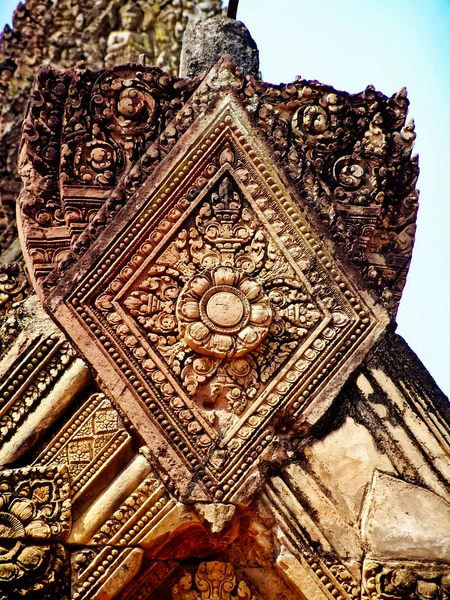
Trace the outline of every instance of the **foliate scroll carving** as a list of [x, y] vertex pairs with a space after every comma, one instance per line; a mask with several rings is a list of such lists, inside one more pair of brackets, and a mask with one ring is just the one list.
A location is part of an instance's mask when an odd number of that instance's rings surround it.
[[[385, 99], [370, 86], [356, 99], [343, 98], [328, 90], [308, 86], [298, 95], [301, 106], [292, 118], [293, 146], [283, 148], [280, 154], [289, 160], [291, 174], [299, 181], [309, 203], [315, 206], [338, 244], [344, 247], [352, 261], [359, 266], [366, 278], [383, 296], [386, 305], [393, 310], [400, 297], [413, 246], [417, 205], [417, 195], [414, 189], [418, 174], [417, 159], [411, 156], [415, 135], [413, 122], [405, 123], [408, 104], [404, 89], [390, 99]], [[281, 120], [274, 109], [272, 119]]]
[[390, 600], [398, 599], [405, 600], [409, 599], [420, 600], [445, 600], [450, 597], [450, 565], [438, 563], [399, 561], [392, 561], [384, 562], [366, 559], [363, 566], [363, 576], [364, 592], [362, 597], [368, 600]]
[[40, 545], [29, 545], [22, 542], [16, 542], [11, 550], [9, 542], [6, 548], [0, 538], [0, 600], [7, 600], [24, 597], [39, 600], [49, 600], [56, 597], [66, 600], [69, 596], [67, 595], [70, 583], [67, 576], [67, 552], [62, 544]]
[[[417, 207], [417, 194], [414, 188], [418, 174], [417, 161], [411, 154], [415, 136], [413, 122], [405, 122], [408, 106], [405, 89], [389, 99], [369, 86], [362, 94], [348, 95], [316, 82], [300, 81], [283, 86], [269, 86], [238, 72], [235, 64], [226, 59], [211, 71], [201, 84], [190, 79], [175, 84], [195, 91], [190, 101], [186, 92], [177, 104], [162, 101], [161, 90], [155, 95], [152, 82], [150, 93], [157, 101], [158, 129], [155, 122], [144, 135], [145, 143], [134, 145], [133, 156], [139, 160], [123, 181], [104, 201], [82, 203], [71, 206], [67, 220], [77, 225], [71, 253], [60, 254], [53, 263], [65, 270], [86, 250], [127, 201], [170, 151], [199, 115], [216, 101], [217, 91], [225, 83], [236, 90], [251, 120], [265, 138], [275, 159], [300, 194], [299, 205], [308, 206], [308, 212], [322, 221], [332, 241], [360, 271], [367, 282], [378, 294], [387, 308], [394, 313], [405, 281], [413, 245]], [[83, 96], [79, 89], [74, 98], [85, 98], [79, 104], [77, 99], [66, 112], [67, 132], [67, 148], [63, 152], [63, 177], [67, 183], [109, 189], [128, 160], [121, 141], [113, 140], [102, 123], [93, 121], [89, 106], [90, 91]], [[47, 279], [50, 287], [60, 275], [56, 272]], [[78, 132], [69, 133], [76, 122]]]
[[[158, 89], [151, 86], [153, 71], [134, 73], [129, 69], [121, 71], [117, 69], [111, 72], [107, 72], [97, 80], [91, 91], [91, 116], [93, 123], [92, 136], [98, 138], [89, 142], [89, 148], [78, 147], [74, 159], [74, 172], [82, 183], [93, 183], [95, 180], [89, 172], [97, 172], [98, 184], [111, 185], [115, 183], [114, 175], [135, 160], [142, 152], [144, 141], [149, 141], [158, 132], [155, 124], [157, 113], [157, 105], [153, 95]], [[87, 161], [83, 165], [83, 155]], [[167, 82], [171, 79], [166, 76]], [[119, 155], [116, 157], [116, 148]]]
[[37, 72], [36, 78], [32, 92], [27, 118], [23, 126], [23, 144], [19, 161], [19, 171], [22, 175], [25, 189], [21, 197], [21, 205], [25, 214], [30, 218], [40, 227], [60, 226], [62, 224], [61, 201], [58, 188], [61, 128], [62, 124], [62, 113], [66, 97], [69, 78], [66, 73], [58, 73], [47, 66], [43, 66]]
[[173, 588], [172, 595], [172, 600], [258, 600], [257, 596], [253, 594], [244, 580], [238, 582], [232, 564], [216, 561], [200, 563], [194, 579], [190, 573], [185, 573]]
[[[348, 259], [359, 269], [369, 286], [376, 290], [389, 310], [395, 311], [405, 280], [413, 246], [417, 205], [417, 194], [414, 189], [418, 174], [417, 159], [410, 156], [415, 136], [413, 122], [405, 122], [408, 106], [405, 89], [388, 99], [370, 86], [362, 93], [350, 96], [316, 82], [300, 81], [280, 87], [272, 87], [237, 73], [234, 63], [225, 61], [214, 68], [168, 128], [144, 154], [121, 185], [116, 189], [73, 246], [74, 254], [65, 257], [64, 269], [73, 263], [89, 246], [169, 151], [181, 136], [215, 97], [217, 89], [225, 80], [236, 89], [251, 119], [265, 137], [274, 155], [308, 206], [308, 211], [322, 220], [334, 243], [343, 249]], [[51, 285], [58, 279], [56, 274], [47, 281]]]
[[300, 95], [300, 106], [293, 115], [292, 122], [293, 135], [308, 147], [311, 152], [332, 152], [345, 144], [349, 137], [349, 131], [342, 126], [344, 119], [349, 117], [349, 105], [343, 97], [330, 90], [319, 91], [308, 86]]
[[67, 566], [67, 554], [62, 544], [55, 542], [66, 538], [70, 531], [71, 524], [70, 505], [70, 485], [66, 467], [31, 467], [0, 472], [0, 598], [4, 600], [8, 598], [26, 596], [32, 598], [36, 594], [43, 598], [54, 590], [64, 578], [64, 570]]
[[24, 127], [24, 141], [18, 166], [25, 184], [19, 200], [22, 210], [21, 226], [26, 232], [26, 251], [31, 260], [30, 269], [35, 280], [40, 281], [59, 263], [63, 262], [72, 245], [102, 206], [111, 189], [151, 142], [157, 137], [179, 110], [198, 83], [194, 80], [183, 82], [155, 68], [135, 65], [120, 67], [98, 73], [90, 71], [81, 65], [63, 74], [58, 74], [47, 66], [39, 70]]
[[[260, 107], [255, 111], [259, 123], [271, 141], [276, 154], [286, 166], [290, 176], [300, 187], [309, 206], [318, 213], [338, 246], [343, 247], [351, 261], [357, 265], [370, 285], [377, 290], [390, 310], [394, 310], [404, 284], [414, 240], [414, 226], [417, 210], [417, 194], [414, 189], [418, 174], [417, 157], [411, 157], [415, 136], [413, 122], [406, 122], [408, 103], [405, 88], [388, 99], [370, 86], [361, 94], [347, 96], [327, 86], [310, 82], [304, 82], [268, 92], [251, 83], [251, 87], [262, 94]], [[249, 94], [248, 105], [253, 102], [253, 95]], [[293, 107], [286, 112], [286, 106]]]
[[[259, 224], [256, 214], [230, 176], [224, 175], [174, 240], [165, 247], [136, 290], [128, 292], [122, 303], [168, 363], [174, 374], [180, 378], [189, 396], [204, 396], [204, 403], [210, 405], [227, 403], [230, 411], [240, 414], [296, 347], [297, 341], [307, 337], [324, 316], [322, 312], [271, 236], [269, 230]], [[235, 163], [238, 171], [244, 177], [244, 169], [228, 146], [224, 145], [217, 165], [211, 164], [205, 169], [211, 173], [220, 170], [220, 161]], [[97, 306], [111, 322], [120, 316], [111, 312], [111, 295], [105, 294], [96, 301]], [[335, 326], [344, 327], [348, 320], [346, 314], [337, 310], [332, 318]], [[291, 251], [295, 253], [298, 264], [307, 264], [293, 240], [289, 240]], [[112, 293], [121, 284], [116, 281], [109, 286]], [[329, 327], [324, 335], [335, 336]], [[121, 335], [128, 333], [122, 325]], [[144, 361], [144, 368], [149, 368], [149, 363]]]
[[8, 185], [17, 183], [17, 157], [20, 144], [22, 120], [24, 116], [36, 67], [43, 63], [47, 63], [58, 69], [69, 69], [80, 61], [84, 61], [95, 69], [127, 63], [137, 63], [140, 54], [145, 53], [148, 62], [174, 74], [178, 73], [182, 38], [185, 27], [190, 20], [204, 18], [220, 13], [221, 0], [206, 0], [200, 4], [191, 0], [181, 0], [175, 3], [162, 0], [144, 0], [129, 2], [122, 0], [63, 0], [56, 2], [49, 0], [27, 0], [20, 3], [13, 15], [13, 29], [6, 25], [0, 36], [0, 83], [3, 127], [0, 137], [0, 170], [2, 182], [0, 187], [3, 194], [7, 193]]
[[64, 111], [63, 145], [61, 165], [62, 177], [65, 185], [113, 186], [119, 177], [143, 152], [148, 145], [159, 135], [166, 124], [181, 107], [193, 83], [181, 81], [156, 68], [141, 66], [123, 66], [97, 73], [82, 68], [71, 72], [71, 81]]

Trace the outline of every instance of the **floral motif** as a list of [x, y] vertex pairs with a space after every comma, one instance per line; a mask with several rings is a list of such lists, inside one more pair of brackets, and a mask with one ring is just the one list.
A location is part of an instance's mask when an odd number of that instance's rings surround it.
[[70, 491], [67, 468], [59, 466], [44, 467], [40, 466], [4, 471], [0, 473], [0, 600], [18, 596], [26, 596], [33, 591], [48, 590], [58, 583], [61, 578], [60, 572], [67, 559], [67, 553], [61, 544], [52, 542], [63, 539], [67, 536], [70, 530]]
[[67, 552], [61, 544], [45, 545], [27, 545], [21, 541], [10, 544], [1, 539], [0, 544], [0, 600], [7, 600], [13, 597], [27, 597], [31, 592], [48, 591], [61, 582], [61, 569], [66, 564]]
[[117, 159], [116, 152], [110, 143], [99, 140], [93, 140], [78, 148], [75, 154], [74, 161], [74, 172], [82, 182], [88, 184], [97, 183], [101, 185], [111, 185], [114, 181], [114, 175]]
[[268, 333], [273, 314], [269, 299], [265, 295], [261, 284], [232, 267], [221, 266], [194, 277], [189, 281], [179, 297], [176, 310], [180, 333], [189, 347], [203, 355], [219, 358], [241, 357], [257, 347]]
[[30, 499], [22, 497], [17, 497], [9, 493], [4, 494], [0, 494], [0, 538], [15, 538], [32, 537], [42, 539], [50, 538], [51, 532], [50, 526], [43, 520], [37, 516], [37, 507]]
[[[266, 217], [273, 222], [273, 231], [280, 235], [296, 263], [296, 269], [283, 252], [269, 229], [259, 225], [257, 214], [245, 198], [240, 185], [229, 172], [220, 178], [182, 227], [141, 272], [139, 277], [119, 301], [188, 394], [199, 406], [229, 411], [239, 415], [299, 348], [299, 342], [311, 334], [324, 316], [299, 273], [311, 265], [280, 222], [270, 206], [264, 206]], [[108, 314], [108, 322], [113, 324], [124, 343], [164, 395], [169, 394], [172, 406], [174, 389], [164, 377], [155, 373], [156, 362], [140, 344], [141, 337], [115, 310], [113, 301], [123, 284], [118, 280], [110, 285], [110, 289], [96, 299], [97, 309]], [[321, 333], [323, 340], [315, 339], [299, 364], [301, 373], [335, 335], [334, 330], [326, 326]], [[236, 165], [236, 155], [226, 143], [218, 157], [218, 165], [210, 164], [205, 168], [210, 178], [220, 166]], [[326, 298], [324, 304], [332, 313], [332, 328], [346, 325], [348, 318], [337, 307], [331, 298]], [[238, 166], [239, 179], [244, 183], [249, 174]], [[158, 239], [160, 234], [156, 231], [151, 235]]]
[[178, 583], [173, 587], [172, 594], [172, 600], [257, 600], [250, 590], [247, 584], [242, 580], [237, 584], [236, 578], [232, 564], [216, 561], [200, 563], [195, 576], [195, 584], [199, 591], [192, 589], [193, 585], [193, 578], [191, 574], [186, 572], [180, 579]]
[[40, 466], [28, 467], [21, 469], [7, 470], [0, 472], [0, 538], [6, 539], [31, 538], [41, 540], [51, 539], [56, 540], [64, 539], [70, 531], [71, 519], [70, 509], [71, 505], [69, 480], [67, 467], [59, 465], [44, 467]]

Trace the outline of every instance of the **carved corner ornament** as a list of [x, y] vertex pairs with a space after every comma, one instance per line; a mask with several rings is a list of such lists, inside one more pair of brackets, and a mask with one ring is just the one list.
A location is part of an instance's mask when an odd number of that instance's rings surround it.
[[275, 163], [236, 95], [230, 89], [219, 92], [214, 108], [201, 115], [137, 190], [121, 213], [48, 297], [47, 308], [72, 339], [97, 374], [101, 387], [110, 394], [150, 448], [170, 490], [185, 500], [245, 500], [248, 475], [271, 445], [279, 420], [301, 422], [306, 429], [321, 417], [348, 376], [385, 329], [390, 317], [364, 288], [352, 267], [331, 252], [326, 240], [309, 221], [294, 190]]
[[71, 529], [71, 512], [70, 489], [68, 472], [65, 466], [50, 466], [44, 467], [35, 466], [19, 469], [0, 471], [0, 596], [1, 600], [19, 597], [46, 598], [57, 589], [63, 590], [68, 557], [66, 550], [60, 542], [65, 540]]

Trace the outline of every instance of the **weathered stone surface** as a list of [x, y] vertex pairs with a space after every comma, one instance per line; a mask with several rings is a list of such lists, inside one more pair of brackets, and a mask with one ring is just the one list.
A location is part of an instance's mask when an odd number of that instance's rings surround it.
[[180, 65], [180, 77], [194, 77], [205, 71], [209, 71], [224, 55], [230, 55], [244, 74], [258, 77], [259, 71], [259, 54], [256, 44], [244, 24], [238, 21], [222, 16], [217, 16], [204, 20], [189, 23], [184, 34]]
[[0, 334], [6, 342], [1, 346], [0, 365], [0, 466], [7, 466], [17, 460], [44, 436], [47, 430], [64, 412], [91, 381], [90, 372], [82, 360], [78, 358], [71, 344], [44, 311], [40, 302], [35, 295], [30, 295], [30, 288], [24, 287], [25, 275], [17, 270], [17, 265], [3, 266], [3, 312], [0, 316]]
[[207, 0], [199, 4], [191, 0], [180, 0], [176, 3], [170, 2], [143, 0], [138, 2], [94, 0], [85, 0], [52, 2], [48, 0], [29, 0], [19, 5], [13, 16], [13, 28], [6, 26], [1, 36], [0, 51], [0, 64], [2, 99], [2, 131], [0, 147], [0, 172], [2, 179], [1, 192], [6, 182], [17, 178], [16, 163], [20, 134], [21, 121], [24, 115], [35, 68], [45, 62], [60, 68], [71, 68], [79, 61], [85, 61], [92, 68], [99, 68], [132, 62], [137, 63], [140, 54], [144, 53], [149, 64], [155, 65], [171, 73], [178, 71], [183, 31], [190, 20], [209, 17], [220, 12], [220, 0]]
[[117, 596], [133, 579], [138, 573], [142, 563], [143, 551], [138, 548], [120, 548], [112, 546], [105, 546], [101, 548], [75, 548], [71, 555], [71, 600], [108, 600]]
[[426, 489], [405, 482], [377, 471], [367, 495], [361, 518], [362, 535], [368, 550], [367, 556], [382, 559], [404, 558], [434, 561], [447, 560], [450, 555], [450, 503]]
[[409, 599], [416, 599], [443, 598], [447, 597], [450, 590], [450, 569], [448, 564], [406, 561], [398, 562], [391, 561], [381, 562], [369, 559], [364, 562], [363, 572], [364, 598], [377, 598], [383, 597], [388, 600], [392, 598]]

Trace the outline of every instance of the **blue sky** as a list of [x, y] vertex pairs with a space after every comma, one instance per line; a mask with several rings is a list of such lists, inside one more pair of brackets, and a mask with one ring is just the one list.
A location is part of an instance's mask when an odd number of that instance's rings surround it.
[[[421, 173], [418, 185], [421, 192], [416, 243], [411, 268], [398, 316], [398, 330], [418, 355], [445, 393], [450, 394], [450, 123], [447, 104], [450, 93], [450, 0], [380, 0], [370, 3], [359, 0], [327, 0], [311, 3], [293, 0], [240, 0], [238, 16], [249, 28], [259, 48], [263, 78], [272, 83], [293, 81], [296, 75], [320, 81], [350, 92], [360, 92], [370, 83], [389, 96], [406, 85], [411, 103], [410, 116], [415, 119], [417, 136], [416, 149], [420, 156]], [[10, 22], [16, 0], [2, 0], [0, 8], [0, 23]]]

